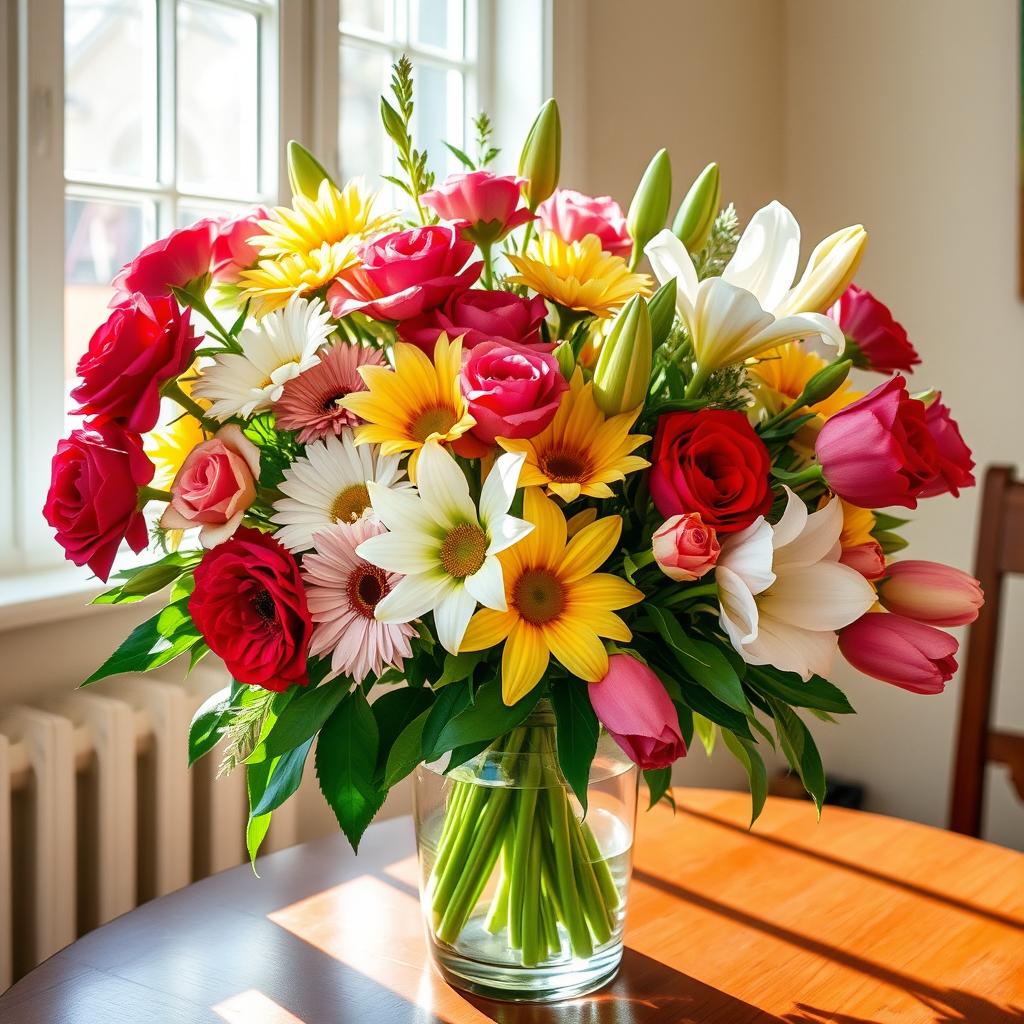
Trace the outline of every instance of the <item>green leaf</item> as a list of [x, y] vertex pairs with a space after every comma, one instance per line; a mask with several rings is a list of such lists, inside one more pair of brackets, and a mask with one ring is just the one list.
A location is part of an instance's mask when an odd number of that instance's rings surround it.
[[702, 687], [688, 680], [680, 680], [681, 699], [690, 709], [717, 724], [753, 741], [753, 736], [750, 731], [747, 717], [717, 699]]
[[215, 747], [222, 737], [222, 730], [231, 719], [232, 695], [232, 687], [229, 685], [210, 696], [196, 711], [191, 722], [188, 743], [188, 763], [190, 767], [201, 757]]
[[344, 697], [347, 689], [340, 680], [334, 681], [301, 691], [283, 710], [273, 725], [262, 744], [262, 756], [271, 758], [282, 754], [302, 744], [318, 732]]
[[585, 815], [588, 806], [587, 795], [591, 765], [595, 756], [600, 732], [600, 725], [589, 698], [588, 683], [568, 678], [551, 686], [550, 695], [556, 718], [556, 739], [558, 759], [563, 774], [579, 800]]
[[652, 808], [664, 798], [675, 810], [674, 797], [671, 790], [672, 780], [672, 771], [670, 766], [665, 768], [644, 770], [643, 774], [649, 790], [650, 798], [648, 809]]
[[457, 747], [486, 740], [491, 741], [507, 733], [521, 723], [535, 707], [542, 689], [537, 686], [512, 706], [505, 705], [502, 695], [500, 679], [493, 679], [482, 685], [477, 692], [472, 704], [453, 717], [442, 727], [432, 745], [426, 746], [427, 738], [424, 734], [424, 757], [428, 762]]
[[301, 782], [304, 765], [313, 741], [312, 737], [280, 757], [272, 759], [273, 767], [257, 804], [251, 811], [251, 817], [258, 817], [270, 813], [296, 792]]
[[694, 731], [694, 715], [693, 711], [679, 700], [673, 699], [674, 704], [679, 722], [681, 733], [688, 749], [692, 746]]
[[887, 532], [898, 528], [910, 522], [909, 519], [897, 517], [883, 512], [873, 512], [875, 521], [873, 532], [878, 531]]
[[463, 681], [445, 687], [436, 695], [436, 699], [428, 715], [422, 730], [422, 741], [421, 754], [424, 759], [431, 760], [425, 756], [437, 745], [441, 733], [448, 723], [471, 704], [472, 695], [469, 684]]
[[481, 740], [454, 748], [451, 752], [448, 763], [443, 771], [446, 775], [480, 754], [491, 745], [492, 740]]
[[455, 682], [471, 679], [476, 667], [487, 655], [487, 651], [461, 653], [457, 655], [446, 653], [444, 661], [444, 668], [441, 675], [433, 685], [435, 690]]
[[748, 666], [747, 685], [768, 697], [775, 697], [790, 705], [839, 714], [851, 714], [855, 712], [844, 693], [827, 680], [819, 676], [813, 676], [805, 683], [796, 673], [787, 673], [765, 666]]
[[384, 774], [384, 785], [389, 789], [411, 773], [422, 760], [423, 738], [424, 726], [431, 712], [427, 710], [416, 717], [405, 727], [395, 740], [388, 754]]
[[716, 743], [717, 729], [716, 725], [699, 713], [693, 712], [693, 721], [694, 731], [700, 740], [708, 757], [712, 755]]
[[722, 733], [723, 742], [736, 759], [742, 764], [748, 775], [752, 804], [751, 827], [760, 815], [767, 797], [767, 775], [764, 763], [754, 745], [724, 729]]
[[873, 534], [885, 554], [891, 554], [901, 550], [907, 547], [909, 543], [906, 539], [893, 532], [885, 531], [881, 531]]
[[168, 605], [157, 614], [136, 627], [109, 658], [83, 682], [84, 686], [113, 675], [131, 672], [145, 672], [162, 666], [189, 650], [202, 639], [188, 612], [188, 603], [186, 599]]
[[266, 488], [274, 488], [283, 481], [285, 471], [301, 452], [294, 433], [277, 427], [272, 413], [263, 413], [254, 417], [243, 429], [243, 433], [260, 448], [260, 466], [259, 483]]
[[447, 142], [443, 142], [445, 146], [460, 163], [470, 171], [476, 170], [476, 166], [469, 156], [463, 151], [457, 147]]
[[826, 791], [826, 783], [821, 758], [811, 734], [799, 716], [781, 701], [772, 698], [770, 700], [782, 749], [790, 765], [800, 778], [805, 789], [815, 802], [819, 818]]
[[391, 749], [398, 738], [412, 721], [432, 706], [434, 698], [432, 692], [426, 688], [401, 687], [384, 693], [372, 704], [372, 711], [378, 727], [378, 750], [375, 777], [382, 781]]
[[123, 581], [116, 586], [93, 599], [92, 604], [111, 604], [134, 603], [153, 593], [158, 591], [176, 579], [188, 569], [193, 567], [201, 561], [202, 553], [188, 552], [173, 552], [154, 562], [115, 573], [112, 578]]
[[797, 433], [799, 429], [812, 420], [816, 419], [817, 413], [805, 413], [788, 419], [774, 426], [759, 432], [760, 439], [766, 443], [787, 440]]
[[271, 821], [271, 812], [255, 816], [252, 812], [262, 797], [278, 759], [274, 758], [246, 766], [246, 780], [250, 811], [246, 829], [246, 843], [251, 863], [254, 863], [260, 847], [265, 837]]
[[341, 828], [356, 852], [362, 835], [383, 802], [386, 792], [374, 783], [379, 736], [376, 720], [362, 691], [357, 688], [341, 702], [321, 730], [316, 752], [316, 771], [322, 793], [333, 811]]
[[136, 596], [147, 596], [156, 592], [178, 579], [186, 569], [182, 566], [164, 563], [152, 566], [137, 574], [123, 584], [120, 589], [122, 594], [129, 597]]

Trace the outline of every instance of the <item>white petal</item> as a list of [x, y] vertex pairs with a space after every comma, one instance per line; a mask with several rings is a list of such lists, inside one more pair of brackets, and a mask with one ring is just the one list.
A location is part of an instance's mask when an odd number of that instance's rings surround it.
[[773, 569], [773, 527], [762, 517], [758, 517], [749, 527], [731, 536], [723, 543], [718, 566], [726, 568], [739, 577], [751, 594], [757, 594], [768, 588], [775, 580]]
[[499, 611], [507, 611], [507, 605], [501, 564], [496, 557], [491, 556], [486, 558], [480, 569], [474, 574], [464, 580], [466, 590], [483, 606]]
[[419, 497], [411, 492], [390, 490], [371, 481], [366, 484], [373, 511], [389, 530], [396, 533], [406, 530], [411, 530], [417, 533], [431, 532], [432, 523]]
[[[788, 544], [777, 541], [773, 567], [778, 574], [787, 566], [811, 565], [826, 559], [835, 546], [841, 534], [843, 523], [843, 513], [838, 497], [833, 497], [825, 507], [805, 516], [802, 528]], [[803, 502], [795, 497], [796, 502], [803, 508]], [[780, 531], [776, 530], [776, 537], [780, 537]]]
[[683, 243], [668, 229], [662, 229], [647, 245], [644, 250], [660, 284], [665, 285], [668, 281], [676, 279], [676, 305], [678, 314], [688, 327], [692, 325], [698, 289], [698, 276], [691, 257]]
[[842, 334], [833, 320], [829, 326], [830, 318], [814, 313], [789, 316], [776, 320], [768, 326], [750, 342], [748, 358], [787, 342], [808, 339], [824, 338], [834, 345], [837, 333]]
[[457, 654], [476, 605], [476, 600], [466, 587], [460, 584], [456, 584], [447, 591], [434, 609], [434, 618], [437, 637], [443, 648], [452, 654]]
[[417, 618], [433, 609], [452, 583], [451, 577], [443, 573], [406, 576], [397, 583], [394, 589], [377, 604], [374, 611], [374, 617], [380, 622], [407, 622]]
[[400, 533], [388, 533], [369, 538], [357, 547], [356, 553], [368, 562], [381, 568], [406, 575], [428, 573], [438, 568], [440, 543], [433, 539], [407, 531]]
[[701, 282], [698, 290], [694, 322], [691, 327], [691, 333], [698, 362], [711, 370], [744, 360], [762, 352], [774, 343], [761, 341], [774, 322], [772, 315], [764, 310], [752, 294], [714, 276]]
[[744, 658], [751, 664], [769, 664], [783, 671], [794, 672], [806, 681], [813, 674], [829, 676], [838, 646], [838, 639], [835, 633], [827, 631], [818, 632], [799, 628], [762, 615], [759, 636], [745, 649]]
[[[815, 313], [801, 313], [799, 317], [817, 327], [816, 333], [822, 341], [840, 351], [844, 348], [846, 343], [844, 334], [838, 324], [831, 318], [823, 314]], [[828, 354], [825, 359], [832, 359], [834, 354]]]
[[725, 566], [719, 564], [714, 572], [718, 587], [720, 603], [720, 622], [737, 652], [743, 655], [745, 645], [756, 639], [758, 634], [759, 618], [758, 608], [753, 596], [740, 577]]
[[470, 495], [468, 481], [452, 456], [439, 443], [431, 442], [424, 445], [420, 453], [416, 469], [417, 484], [424, 511], [440, 526], [448, 530], [461, 523], [474, 523], [478, 521], [477, 511]]
[[244, 512], [240, 511], [223, 524], [219, 525], [207, 524], [202, 527], [199, 534], [200, 542], [204, 548], [209, 549], [214, 547], [230, 538], [242, 522]]
[[488, 532], [490, 541], [487, 551], [487, 555], [492, 555], [509, 548], [531, 532], [534, 528], [534, 524], [509, 515], [503, 515], [497, 522], [492, 523]]
[[752, 293], [766, 310], [770, 311], [776, 308], [792, 286], [799, 260], [800, 234], [799, 226], [793, 214], [781, 203], [773, 201], [753, 215], [743, 233], [733, 256], [722, 272], [723, 279]]
[[829, 631], [841, 629], [862, 616], [874, 605], [876, 599], [874, 588], [855, 570], [842, 564], [830, 562], [820, 562], [815, 565], [792, 567], [779, 574], [778, 578], [771, 588], [759, 597], [758, 605], [762, 615], [808, 630]]
[[797, 539], [804, 528], [808, 517], [807, 509], [803, 502], [789, 487], [784, 485], [783, 489], [786, 495], [787, 503], [782, 515], [777, 523], [773, 525], [774, 535], [774, 544], [776, 549], [781, 549], [792, 543]]
[[490, 533], [490, 526], [508, 512], [515, 494], [521, 469], [526, 457], [525, 453], [506, 453], [497, 458], [482, 487], [479, 506], [479, 515], [480, 523], [486, 533]]

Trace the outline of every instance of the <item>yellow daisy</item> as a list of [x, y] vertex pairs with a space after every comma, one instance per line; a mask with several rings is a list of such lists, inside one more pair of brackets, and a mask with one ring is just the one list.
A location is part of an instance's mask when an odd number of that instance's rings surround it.
[[508, 258], [519, 274], [509, 277], [510, 282], [528, 286], [547, 299], [574, 310], [590, 312], [600, 317], [608, 317], [635, 294], [651, 295], [651, 278], [645, 274], [631, 273], [624, 259], [604, 252], [597, 235], [586, 235], [581, 241], [566, 243], [551, 231], [541, 233], [524, 255], [509, 254]]
[[462, 345], [460, 337], [449, 343], [447, 335], [441, 334], [436, 342], [433, 362], [415, 345], [400, 342], [393, 347], [395, 368], [365, 365], [357, 369], [367, 386], [367, 391], [350, 393], [338, 404], [366, 422], [355, 428], [355, 444], [378, 443], [384, 456], [411, 451], [409, 475], [413, 480], [420, 448], [429, 441], [453, 443], [475, 425], [459, 386]]
[[344, 242], [325, 243], [306, 253], [294, 253], [276, 258], [261, 259], [256, 267], [243, 271], [240, 277], [240, 302], [251, 300], [251, 312], [258, 318], [286, 305], [293, 294], [307, 295], [330, 283], [343, 271], [359, 263], [352, 240]]
[[606, 516], [582, 528], [567, 542], [567, 522], [557, 505], [537, 488], [528, 488], [524, 500], [524, 518], [535, 526], [531, 533], [497, 555], [502, 567], [507, 607], [505, 612], [484, 608], [476, 612], [459, 647], [460, 651], [484, 650], [506, 641], [502, 657], [502, 696], [507, 706], [515, 703], [539, 682], [548, 666], [551, 654], [571, 673], [589, 682], [600, 681], [608, 671], [608, 656], [601, 637], [624, 643], [631, 639], [631, 631], [615, 611], [643, 600], [643, 593], [616, 575], [594, 571], [614, 552], [622, 530], [621, 516]]
[[519, 479], [520, 486], [545, 485], [548, 492], [570, 502], [582, 495], [599, 498], [613, 497], [609, 484], [623, 480], [626, 474], [646, 468], [650, 462], [630, 453], [650, 439], [649, 435], [629, 434], [630, 429], [640, 412], [639, 408], [607, 418], [594, 401], [592, 383], [585, 383], [578, 368], [554, 418], [540, 434], [528, 439], [497, 438], [498, 443], [507, 451], [526, 453], [526, 460]]
[[[771, 394], [761, 396], [767, 400], [765, 404], [774, 403], [780, 409], [797, 398], [810, 378], [827, 365], [826, 361], [797, 343], [789, 343], [770, 350], [761, 355], [748, 369], [754, 383], [762, 390], [767, 389]], [[848, 378], [840, 388], [825, 400], [808, 409], [827, 418], [863, 396], [862, 392], [856, 392]]]

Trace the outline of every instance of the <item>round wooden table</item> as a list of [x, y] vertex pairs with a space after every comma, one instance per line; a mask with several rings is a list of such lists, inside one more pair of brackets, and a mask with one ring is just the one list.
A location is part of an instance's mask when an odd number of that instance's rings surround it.
[[0, 998], [0, 1021], [9, 1024], [168, 1024], [224, 1021], [248, 1024], [563, 1022], [567, 1024], [785, 1021], [789, 1024], [1024, 1021], [1024, 855], [957, 835], [871, 814], [826, 808], [820, 825], [808, 803], [771, 798], [754, 831], [748, 833], [749, 799], [740, 793], [677, 790], [678, 814], [662, 807], [641, 816], [622, 970], [609, 989], [576, 1002], [543, 1007], [515, 1006], [466, 997], [444, 985], [427, 963], [418, 907], [413, 832], [408, 818], [372, 825], [356, 859], [339, 836], [313, 842], [263, 858], [257, 880], [248, 867], [233, 869], [142, 907], [84, 937], [39, 967]]

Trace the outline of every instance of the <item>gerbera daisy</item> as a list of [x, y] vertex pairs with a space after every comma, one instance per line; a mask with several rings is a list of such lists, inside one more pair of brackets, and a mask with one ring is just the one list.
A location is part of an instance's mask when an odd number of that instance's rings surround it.
[[335, 329], [321, 300], [310, 301], [294, 296], [285, 308], [264, 317], [253, 326], [243, 329], [238, 337], [243, 353], [227, 353], [215, 356], [213, 364], [203, 368], [193, 387], [193, 395], [212, 400], [210, 414], [221, 421], [237, 414], [247, 417], [270, 408], [281, 396], [285, 382], [317, 364], [319, 359], [316, 353]]
[[594, 572], [615, 550], [622, 528], [621, 516], [606, 516], [582, 528], [567, 543], [567, 525], [561, 509], [538, 488], [529, 488], [524, 495], [524, 517], [535, 526], [531, 535], [498, 556], [503, 570], [507, 610], [480, 609], [474, 616], [460, 646], [461, 651], [484, 650], [506, 641], [502, 657], [502, 695], [507, 706], [515, 703], [539, 682], [548, 666], [551, 654], [571, 673], [589, 682], [601, 680], [608, 671], [608, 656], [600, 637], [624, 643], [631, 639], [631, 631], [615, 611], [643, 600], [643, 593], [615, 574]]
[[349, 394], [340, 404], [366, 422], [355, 429], [356, 444], [376, 443], [386, 455], [412, 452], [408, 470], [414, 480], [419, 452], [428, 441], [454, 442], [475, 425], [459, 386], [461, 363], [461, 338], [450, 342], [443, 332], [436, 342], [433, 362], [415, 345], [399, 342], [394, 347], [395, 370], [381, 366], [363, 366], [358, 370], [367, 386], [367, 391]]
[[298, 441], [304, 444], [332, 434], [339, 435], [343, 426], [355, 426], [360, 421], [354, 414], [340, 405], [339, 401], [350, 393], [365, 390], [366, 385], [357, 371], [361, 365], [382, 365], [383, 359], [378, 350], [348, 343], [339, 343], [321, 352], [319, 363], [285, 383], [281, 396], [274, 408], [277, 426], [284, 429], [300, 431]]
[[275, 502], [272, 521], [280, 527], [275, 537], [292, 552], [307, 550], [314, 546], [313, 537], [316, 532], [338, 522], [351, 523], [361, 519], [371, 508], [368, 486], [372, 481], [382, 490], [411, 487], [399, 465], [400, 455], [383, 455], [375, 446], [355, 447], [351, 428], [344, 427], [338, 437], [332, 434], [305, 447], [305, 455], [297, 458], [286, 470], [278, 489], [287, 496]]
[[626, 474], [648, 467], [649, 461], [630, 453], [650, 439], [649, 435], [630, 434], [629, 430], [639, 414], [640, 408], [606, 418], [593, 400], [593, 383], [584, 384], [581, 372], [577, 369], [573, 376], [568, 395], [564, 396], [554, 419], [540, 434], [528, 439], [497, 438], [498, 443], [507, 451], [524, 453], [527, 459], [520, 478], [520, 486], [545, 485], [548, 491], [569, 503], [581, 495], [608, 499], [613, 494], [608, 484], [623, 480]]
[[315, 550], [303, 558], [302, 573], [309, 608], [314, 625], [310, 655], [330, 655], [332, 675], [344, 672], [360, 682], [370, 673], [379, 677], [385, 666], [402, 667], [404, 659], [411, 656], [410, 638], [416, 635], [415, 627], [407, 623], [383, 623], [374, 617], [375, 607], [393, 588], [401, 577], [369, 563], [357, 555], [355, 549], [362, 542], [386, 531], [379, 521], [368, 518], [351, 523], [338, 523], [318, 532], [314, 537]]
[[390, 594], [377, 605], [375, 616], [383, 622], [407, 622], [433, 610], [437, 638], [446, 651], [456, 655], [477, 602], [491, 609], [505, 610], [506, 604], [501, 565], [496, 556], [532, 531], [532, 525], [508, 514], [522, 463], [521, 455], [500, 455], [483, 485], [478, 510], [471, 498], [466, 478], [451, 455], [435, 441], [421, 448], [418, 494], [391, 491], [372, 483], [368, 485], [374, 512], [391, 532], [366, 540], [356, 553], [383, 569], [406, 574]]
[[259, 318], [284, 306], [293, 296], [306, 295], [333, 281], [341, 272], [358, 264], [356, 248], [352, 241], [331, 244], [325, 243], [305, 253], [294, 253], [275, 258], [261, 259], [256, 267], [242, 271], [239, 281], [241, 302], [249, 301], [252, 314]]
[[549, 230], [537, 238], [524, 255], [508, 254], [508, 258], [519, 273], [507, 279], [512, 283], [525, 285], [554, 302], [571, 309], [593, 313], [600, 317], [608, 317], [635, 294], [650, 295], [652, 281], [648, 275], [630, 272], [624, 259], [605, 252], [597, 235], [586, 235], [579, 241], [568, 243]]

